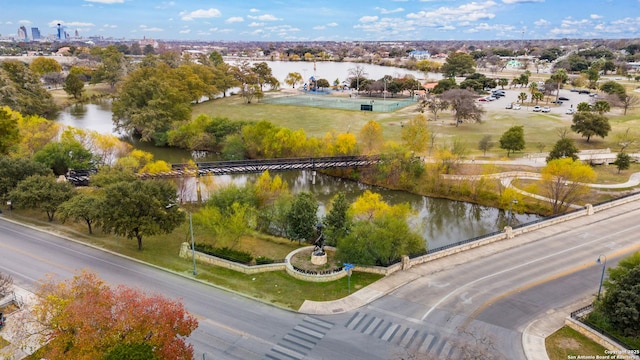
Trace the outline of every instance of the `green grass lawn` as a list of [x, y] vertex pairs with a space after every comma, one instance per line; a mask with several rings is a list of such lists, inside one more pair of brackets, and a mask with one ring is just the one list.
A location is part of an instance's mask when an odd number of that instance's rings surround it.
[[[193, 117], [204, 114], [236, 120], [255, 121], [266, 120], [274, 124], [294, 130], [303, 129], [308, 136], [321, 137], [329, 131], [358, 133], [364, 124], [372, 119], [382, 124], [385, 140], [401, 143], [401, 123], [419, 114], [417, 105], [412, 105], [390, 113], [378, 113], [298, 106], [258, 103], [246, 104], [240, 96], [227, 97], [195, 105], [193, 109]], [[522, 112], [502, 109], [486, 112], [482, 123], [466, 124], [455, 127], [452, 113], [448, 111], [438, 113], [438, 121], [429, 121], [430, 131], [437, 134], [436, 146], [448, 145], [454, 137], [465, 143], [470, 156], [483, 156], [482, 152], [477, 149], [480, 139], [486, 135], [490, 135], [496, 144], [487, 154], [487, 158], [506, 158], [506, 151], [499, 148], [499, 139], [510, 126], [524, 125], [526, 148], [521, 152], [514, 153], [511, 157], [520, 157], [528, 153], [540, 153], [539, 144], [543, 145], [542, 152], [548, 152], [559, 138], [559, 130], [564, 129], [568, 130], [571, 124], [571, 118], [557, 114], [545, 114], [529, 112], [523, 108]], [[626, 116], [618, 115], [619, 111], [609, 114], [612, 130], [605, 139], [593, 138], [588, 142], [578, 134], [568, 131], [568, 136], [576, 141], [576, 145], [581, 149], [596, 149], [609, 148], [615, 151], [619, 148], [616, 138], [629, 128], [636, 129], [640, 127], [638, 116], [640, 109], [631, 109]], [[631, 152], [637, 151], [640, 146], [640, 141], [626, 151]], [[425, 113], [428, 118], [433, 118], [433, 114]]]
[[578, 332], [566, 326], [563, 327], [545, 339], [545, 343], [548, 355], [551, 360], [565, 360], [569, 359], [569, 356], [594, 356], [599, 355], [604, 356], [606, 349]]
[[[197, 278], [223, 288], [235, 291], [250, 297], [282, 307], [297, 310], [305, 300], [325, 301], [338, 299], [348, 295], [347, 278], [325, 283], [305, 282], [291, 277], [283, 271], [269, 272], [249, 275], [206, 264], [197, 263]], [[71, 223], [61, 224], [56, 221], [49, 223], [43, 213], [31, 210], [14, 210], [10, 216], [14, 219], [106, 249], [191, 277], [193, 267], [191, 258], [185, 259], [178, 256], [181, 243], [189, 240], [188, 224], [184, 224], [170, 234], [147, 237], [143, 239], [143, 250], [137, 250], [137, 244], [135, 240], [103, 234], [100, 230], [96, 230], [94, 235], [89, 235], [86, 226], [80, 223]], [[254, 255], [258, 255], [258, 249], [265, 249], [264, 255], [276, 259], [282, 259], [291, 251], [299, 247], [296, 242], [292, 242], [282, 239], [253, 238], [247, 239], [243, 246], [253, 249]], [[357, 290], [378, 280], [382, 276], [364, 273], [354, 273], [351, 278], [351, 291]], [[197, 242], [206, 241], [207, 236], [196, 228], [194, 232]]]

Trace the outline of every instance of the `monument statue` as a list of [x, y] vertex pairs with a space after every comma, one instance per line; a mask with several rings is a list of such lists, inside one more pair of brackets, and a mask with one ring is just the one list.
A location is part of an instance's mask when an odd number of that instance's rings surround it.
[[317, 229], [319, 233], [319, 234], [318, 238], [314, 241], [314, 247], [313, 254], [316, 255], [323, 255], [325, 254], [324, 249], [324, 236], [322, 232], [322, 227], [323, 227], [321, 223], [317, 224]]

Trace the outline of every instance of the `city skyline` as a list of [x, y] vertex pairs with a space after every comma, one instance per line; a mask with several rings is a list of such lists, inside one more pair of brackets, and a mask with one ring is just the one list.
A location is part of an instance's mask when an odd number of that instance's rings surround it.
[[83, 37], [99, 36], [109, 38], [140, 39], [144, 37], [171, 40], [234, 41], [359, 41], [424, 40], [489, 40], [579, 38], [640, 38], [640, 13], [632, 14], [640, 5], [640, 0], [553, 1], [547, 0], [498, 0], [476, 1], [444, 0], [386, 0], [339, 2], [335, 0], [326, 0], [321, 3], [295, 0], [259, 1], [248, 4], [229, 2], [122, 0], [64, 0], [53, 2], [34, 0], [29, 2], [14, 3], [4, 8], [0, 20], [0, 36], [17, 36], [20, 26], [39, 28], [42, 36], [56, 36], [58, 23], [70, 34], [77, 32]]

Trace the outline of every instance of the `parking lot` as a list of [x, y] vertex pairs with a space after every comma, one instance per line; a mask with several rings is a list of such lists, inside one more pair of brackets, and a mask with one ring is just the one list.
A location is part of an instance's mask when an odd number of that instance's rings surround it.
[[[526, 105], [530, 100], [531, 95], [528, 88], [523, 88], [517, 87], [512, 89], [506, 88], [504, 89], [505, 95], [493, 101], [479, 102], [487, 111], [494, 112], [498, 111], [515, 112], [519, 111], [524, 112], [533, 112], [534, 105]], [[543, 100], [538, 102], [539, 107], [549, 106], [550, 110], [549, 114], [558, 114], [568, 118], [572, 118], [572, 115], [565, 114], [570, 107], [575, 109], [580, 102], [589, 102], [594, 99], [586, 94], [580, 94], [576, 92], [572, 92], [568, 89], [561, 89], [559, 96], [568, 98], [569, 100], [561, 102], [563, 104], [553, 104], [552, 101], [555, 101], [555, 94], [552, 96], [548, 96], [549, 102], [546, 101], [547, 97]], [[509, 103], [520, 104], [518, 96], [522, 91], [528, 94], [528, 100], [525, 101], [525, 105], [522, 105], [520, 110], [506, 109], [505, 108]]]

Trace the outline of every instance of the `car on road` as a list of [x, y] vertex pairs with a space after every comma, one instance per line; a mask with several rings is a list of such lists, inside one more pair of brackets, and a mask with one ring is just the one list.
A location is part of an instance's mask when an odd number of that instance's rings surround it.
[[578, 94], [590, 94], [590, 91], [588, 90], [578, 90]]
[[550, 107], [546, 106], [545, 106], [540, 110], [545, 113], [551, 112], [549, 111], [551, 110]]
[[539, 106], [534, 106], [532, 110], [532, 111], [537, 112], [539, 112], [543, 109]]
[[571, 115], [573, 115], [575, 112], [574, 108], [570, 108], [566, 110], [566, 114]]
[[521, 105], [519, 104], [514, 104], [512, 108], [514, 110], [519, 110], [521, 109]]
[[513, 108], [513, 104], [511, 103], [510, 103], [506, 105], [505, 108], [506, 109], [511, 109]]
[[562, 97], [562, 96], [558, 98], [558, 100], [567, 101], [568, 101], [570, 100], [566, 97]]
[[560, 105], [564, 102], [559, 100], [557, 101], [552, 101], [551, 103]]

